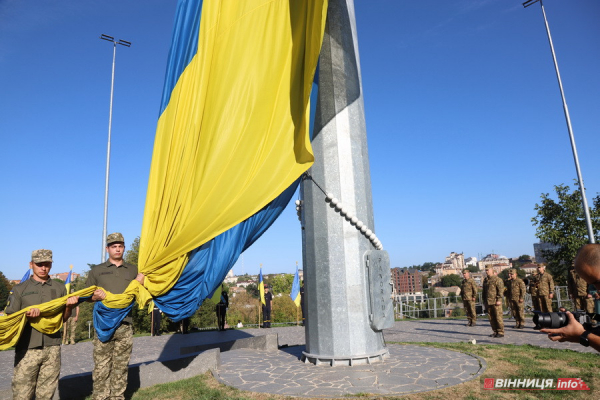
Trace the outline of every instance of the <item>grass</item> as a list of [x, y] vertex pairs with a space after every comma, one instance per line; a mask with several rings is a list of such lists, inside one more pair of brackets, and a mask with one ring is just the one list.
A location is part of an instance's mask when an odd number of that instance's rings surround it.
[[[503, 345], [474, 345], [466, 343], [399, 343], [401, 344], [420, 345], [474, 354], [486, 360], [487, 368], [481, 377], [462, 384], [434, 391], [408, 395], [387, 397], [377, 396], [372, 397], [365, 393], [344, 397], [351, 398], [420, 400], [445, 400], [450, 399], [465, 400], [490, 399], [494, 400], [515, 399], [561, 399], [568, 396], [569, 400], [594, 398], [595, 388], [600, 388], [600, 373], [597, 368], [599, 357], [596, 353], [580, 353], [569, 350], [561, 350], [531, 346]], [[172, 383], [158, 385], [136, 391], [131, 398], [137, 400], [171, 399], [176, 400], [277, 400], [290, 399], [290, 397], [242, 391], [221, 384], [209, 373], [192, 378]], [[488, 391], [482, 389], [483, 378], [522, 378], [535, 379], [580, 378], [593, 390], [589, 391], [513, 391]]]

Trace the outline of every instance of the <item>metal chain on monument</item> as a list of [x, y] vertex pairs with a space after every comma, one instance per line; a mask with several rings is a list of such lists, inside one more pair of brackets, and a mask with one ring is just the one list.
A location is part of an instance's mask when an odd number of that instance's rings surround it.
[[[325, 202], [329, 203], [330, 207], [344, 218], [365, 236], [377, 250], [383, 250], [383, 245], [377, 237], [375, 233], [370, 229], [361, 221], [355, 216], [350, 213], [346, 207], [335, 197], [331, 193], [327, 193], [314, 179], [308, 172], [305, 172], [300, 179], [305, 180], [310, 179], [325, 196]], [[301, 216], [302, 200], [297, 200], [295, 201], [298, 218], [301, 221]]]

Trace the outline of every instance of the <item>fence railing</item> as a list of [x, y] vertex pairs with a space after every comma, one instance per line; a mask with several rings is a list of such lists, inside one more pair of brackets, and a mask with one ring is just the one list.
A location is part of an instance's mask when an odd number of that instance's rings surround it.
[[[445, 297], [429, 298], [422, 301], [399, 301], [394, 302], [395, 315], [396, 319], [402, 319], [406, 318], [410, 319], [423, 318], [439, 318], [455, 316], [460, 309], [459, 316], [464, 315], [463, 303], [460, 296], [449, 296]], [[569, 298], [566, 286], [555, 286], [554, 297], [552, 301], [554, 309], [562, 307], [572, 311], [573, 307], [571, 299]], [[476, 300], [476, 310], [477, 314], [484, 314], [484, 309], [482, 299], [482, 293], [478, 292]], [[526, 311], [533, 311], [531, 295], [527, 292], [524, 301]], [[504, 305], [505, 314], [508, 314], [508, 305], [505, 298]]]

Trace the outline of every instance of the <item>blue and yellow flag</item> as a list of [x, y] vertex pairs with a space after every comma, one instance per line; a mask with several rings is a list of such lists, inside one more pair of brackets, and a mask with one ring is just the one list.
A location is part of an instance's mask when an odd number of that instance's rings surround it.
[[171, 50], [168, 63], [160, 115], [157, 128], [140, 243], [139, 269], [148, 276], [145, 285], [153, 296], [161, 296], [173, 287], [188, 261], [190, 252], [255, 214], [278, 196], [312, 165], [314, 159], [309, 137], [309, 100], [323, 36], [327, 6], [327, 0], [240, 0], [179, 0]]
[[263, 305], [266, 305], [264, 290], [264, 285], [262, 271], [262, 267], [260, 268], [259, 279], [259, 286], [260, 300]]
[[300, 289], [300, 284], [298, 267], [296, 264], [296, 269], [295, 276], [293, 282], [292, 289], [290, 295], [291, 299], [292, 299], [298, 308], [300, 305], [301, 300]]
[[[174, 28], [153, 152], [140, 242], [138, 270], [146, 276], [144, 287], [134, 280], [122, 295], [107, 293], [107, 299], [94, 305], [94, 324], [101, 342], [109, 338], [135, 300], [142, 309], [154, 297], [162, 310], [169, 308], [178, 313], [175, 318], [186, 317], [180, 311], [193, 312], [223, 279], [236, 257], [262, 234], [285, 206], [294, 190], [293, 184], [314, 162], [309, 137], [310, 96], [325, 26], [328, 0], [178, 0]], [[25, 322], [23, 310], [0, 320], [0, 350], [15, 343]], [[38, 308], [48, 311], [33, 328], [46, 332], [56, 332], [62, 323], [59, 313], [64, 309], [65, 297]], [[89, 296], [91, 287], [74, 295]], [[288, 192], [283, 200], [280, 194]]]
[[70, 292], [71, 283], [72, 277], [72, 273], [73, 265], [70, 265], [70, 270], [66, 280], [65, 283], [66, 291], [68, 295]]
[[26, 281], [30, 278], [31, 270], [31, 268], [29, 268], [22, 278], [20, 282], [21, 283], [25, 282]]

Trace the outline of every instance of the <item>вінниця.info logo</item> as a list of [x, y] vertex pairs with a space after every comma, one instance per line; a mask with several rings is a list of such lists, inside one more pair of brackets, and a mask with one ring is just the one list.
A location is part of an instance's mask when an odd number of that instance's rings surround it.
[[508, 379], [484, 378], [483, 387], [484, 390], [591, 390], [582, 379], [578, 378], [541, 379]]

